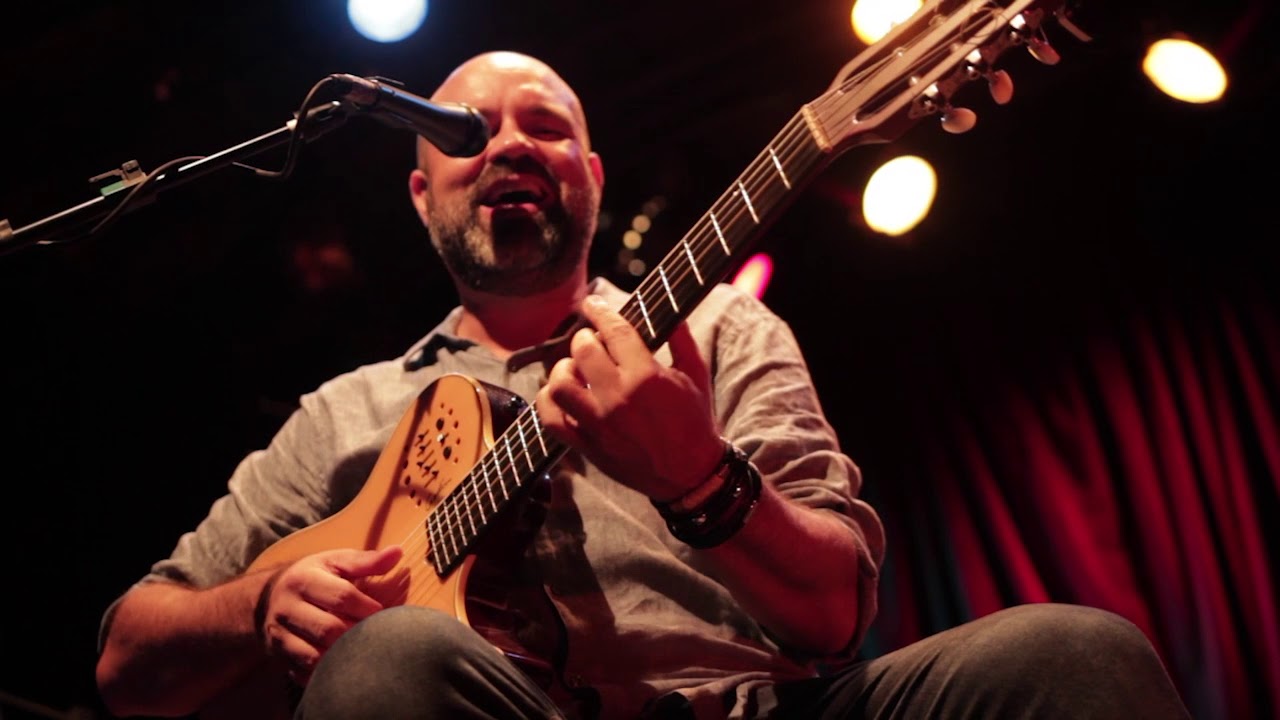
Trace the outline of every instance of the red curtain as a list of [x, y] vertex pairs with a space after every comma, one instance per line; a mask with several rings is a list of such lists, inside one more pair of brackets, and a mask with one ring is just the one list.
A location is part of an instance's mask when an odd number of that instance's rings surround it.
[[1036, 359], [1036, 373], [1008, 372], [997, 381], [973, 385], [967, 398], [939, 409], [936, 393], [914, 413], [918, 481], [878, 490], [890, 536], [880, 617], [865, 652], [890, 650], [929, 633], [1013, 604], [1056, 600], [1104, 608], [1130, 619], [1150, 636], [1195, 718], [1272, 718], [1280, 716], [1280, 625], [1276, 566], [1280, 516], [1280, 329], [1272, 303], [1257, 294], [1240, 301], [1219, 300], [1133, 312], [1110, 320], [1111, 332], [1095, 330], [1074, 350]]

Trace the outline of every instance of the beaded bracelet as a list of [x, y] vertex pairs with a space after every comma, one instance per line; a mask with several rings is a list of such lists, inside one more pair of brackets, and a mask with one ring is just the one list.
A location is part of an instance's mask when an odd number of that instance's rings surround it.
[[713, 475], [724, 472], [726, 479], [714, 493], [695, 507], [685, 511], [674, 510], [671, 503], [652, 501], [673, 536], [694, 548], [705, 549], [722, 544], [742, 528], [758, 501], [763, 489], [762, 478], [743, 450], [726, 441], [726, 453]]

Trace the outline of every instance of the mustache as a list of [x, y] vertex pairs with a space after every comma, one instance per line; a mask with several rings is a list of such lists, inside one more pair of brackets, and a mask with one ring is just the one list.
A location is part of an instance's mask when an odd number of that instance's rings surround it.
[[492, 185], [509, 177], [514, 174], [534, 176], [546, 182], [553, 191], [559, 187], [559, 179], [552, 170], [533, 158], [524, 156], [511, 159], [500, 158], [495, 162], [487, 163], [476, 180], [471, 198], [474, 204], [485, 194]]

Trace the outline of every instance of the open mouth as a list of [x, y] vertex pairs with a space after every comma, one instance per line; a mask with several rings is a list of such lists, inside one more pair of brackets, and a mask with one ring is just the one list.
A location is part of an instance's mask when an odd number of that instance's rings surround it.
[[550, 197], [550, 192], [543, 182], [529, 178], [515, 178], [510, 180], [503, 180], [496, 182], [481, 195], [480, 204], [494, 209], [523, 208], [529, 210], [536, 210], [546, 205]]

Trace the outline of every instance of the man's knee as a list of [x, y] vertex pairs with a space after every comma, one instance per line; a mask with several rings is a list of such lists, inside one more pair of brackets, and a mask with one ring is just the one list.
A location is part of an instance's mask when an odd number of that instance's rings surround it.
[[1120, 658], [1148, 654], [1151, 646], [1144, 634], [1130, 621], [1112, 612], [1084, 606], [1049, 603], [1016, 606], [991, 615], [986, 621], [986, 633], [976, 640], [974, 649], [991, 654], [990, 660], [997, 661], [1003, 658], [1017, 665], [1034, 662], [1067, 663], [1076, 666], [1087, 665], [1101, 658]]
[[447, 613], [419, 606], [397, 606], [375, 613], [357, 624], [341, 638], [339, 644], [351, 645], [352, 649], [363, 654], [370, 653], [410, 662], [437, 662], [441, 659], [463, 655], [471, 649], [493, 650], [473, 630]]
[[451, 616], [436, 610], [414, 606], [401, 606], [380, 611], [356, 624], [330, 648], [316, 668], [302, 700], [306, 713], [334, 717], [389, 717], [396, 706], [414, 707], [425, 699], [416, 696], [415, 688], [449, 686], [469, 665], [469, 659], [477, 653], [494, 653], [493, 649], [471, 629]]
[[998, 612], [983, 620], [984, 632], [975, 634], [966, 650], [966, 670], [980, 676], [993, 687], [1049, 687], [1054, 689], [1044, 699], [1055, 702], [1087, 703], [1091, 696], [1115, 707], [1116, 696], [1127, 687], [1152, 687], [1165, 685], [1167, 681], [1161, 661], [1146, 636], [1130, 621], [1112, 612], [1083, 606], [1046, 603], [1019, 606]]
[[1016, 606], [999, 611], [971, 623], [975, 631], [963, 645], [968, 659], [989, 670], [1007, 665], [1013, 670], [1024, 669], [1029, 665], [1069, 663], [1077, 665], [1099, 656], [1109, 656], [1118, 651], [1129, 652], [1134, 646], [1146, 645], [1146, 639], [1132, 623], [1111, 612], [1083, 606], [1049, 603], [1039, 603]]

